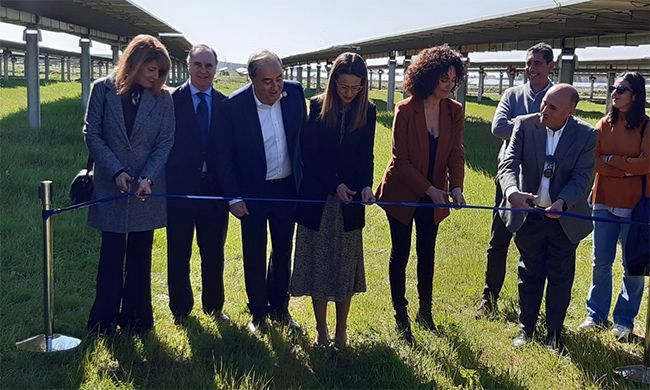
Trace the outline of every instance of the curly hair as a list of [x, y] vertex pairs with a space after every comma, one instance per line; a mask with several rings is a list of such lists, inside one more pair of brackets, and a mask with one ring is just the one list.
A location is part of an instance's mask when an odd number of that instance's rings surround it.
[[450, 48], [447, 44], [437, 46], [425, 49], [418, 53], [417, 58], [413, 64], [408, 67], [405, 75], [404, 88], [410, 94], [419, 99], [424, 99], [431, 95], [437, 86], [442, 75], [446, 74], [452, 66], [456, 72], [456, 85], [463, 79], [465, 70], [459, 53]]

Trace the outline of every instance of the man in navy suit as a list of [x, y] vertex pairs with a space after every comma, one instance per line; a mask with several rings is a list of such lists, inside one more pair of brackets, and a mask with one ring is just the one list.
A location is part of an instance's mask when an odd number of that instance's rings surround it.
[[[274, 53], [265, 50], [251, 54], [248, 61], [248, 72], [251, 83], [232, 93], [219, 107], [217, 131], [214, 143], [218, 180], [226, 197], [239, 198], [265, 198], [288, 199], [295, 198], [302, 178], [300, 147], [300, 133], [306, 121], [306, 104], [302, 88], [299, 83], [283, 80], [282, 60]], [[273, 320], [294, 330], [300, 327], [292, 319], [288, 310], [289, 294], [290, 262], [295, 222], [295, 203], [283, 201], [268, 202], [234, 199], [229, 202], [231, 213], [241, 220], [245, 282], [252, 319], [247, 328], [253, 333], [266, 328], [268, 315]], [[267, 245], [267, 225], [271, 236], [271, 254], [267, 265], [266, 257]]]
[[[190, 262], [193, 238], [195, 229], [201, 260], [202, 300], [202, 310], [220, 320], [229, 320], [223, 312], [224, 296], [223, 272], [224, 266], [224, 247], [228, 222], [228, 208], [226, 202], [221, 201], [169, 199], [167, 205], [168, 220], [167, 231], [169, 305], [176, 323], [182, 323], [190, 313], [194, 303], [190, 277]], [[221, 193], [215, 178], [213, 156], [208, 152], [210, 139], [214, 136], [217, 108], [225, 96], [212, 86], [217, 67], [217, 56], [214, 50], [208, 46], [200, 44], [192, 47], [187, 58], [190, 79], [174, 90], [172, 94], [174, 104], [176, 125], [175, 142], [167, 163], [168, 194], [212, 195]]]

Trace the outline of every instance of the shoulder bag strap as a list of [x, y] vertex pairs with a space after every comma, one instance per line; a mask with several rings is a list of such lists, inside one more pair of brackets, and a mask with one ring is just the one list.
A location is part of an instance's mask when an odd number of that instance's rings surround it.
[[[646, 191], [647, 185], [647, 175], [643, 175], [642, 178], [642, 196], [644, 199], [647, 195]], [[643, 145], [643, 137], [649, 121], [649, 119], [646, 119], [643, 124], [640, 131], [641, 133], [641, 145]]]

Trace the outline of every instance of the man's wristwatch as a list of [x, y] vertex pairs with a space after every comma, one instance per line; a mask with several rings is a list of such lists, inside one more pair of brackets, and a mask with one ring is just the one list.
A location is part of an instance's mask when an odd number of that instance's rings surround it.
[[153, 182], [150, 178], [142, 176], [140, 176], [138, 180], [138, 183], [142, 183], [140, 182], [145, 181], [151, 186], [153, 186]]

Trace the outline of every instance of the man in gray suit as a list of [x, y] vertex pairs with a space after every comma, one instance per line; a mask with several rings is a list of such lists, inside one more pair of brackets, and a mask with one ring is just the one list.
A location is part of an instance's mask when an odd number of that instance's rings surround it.
[[[546, 93], [553, 85], [549, 77], [554, 68], [553, 55], [553, 50], [548, 44], [541, 42], [534, 45], [527, 50], [525, 71], [528, 77], [528, 82], [507, 89], [502, 96], [495, 112], [492, 124], [492, 134], [502, 140], [502, 145], [498, 157], [499, 162], [504, 157], [514, 126], [514, 119], [518, 116], [540, 112], [541, 103]], [[505, 279], [508, 250], [513, 235], [506, 227], [496, 210], [492, 216], [491, 234], [486, 256], [486, 262], [485, 285], [481, 302], [478, 311], [478, 316], [491, 316], [497, 312], [497, 301]], [[503, 192], [496, 177], [495, 196], [495, 206], [499, 206], [503, 199]]]
[[592, 223], [588, 220], [562, 216], [553, 213], [564, 211], [587, 215], [591, 214], [587, 200], [593, 177], [596, 134], [593, 126], [573, 117], [579, 98], [576, 89], [567, 84], [558, 84], [549, 89], [542, 102], [540, 113], [521, 116], [516, 119], [512, 137], [504, 157], [499, 166], [499, 179], [504, 192], [503, 206], [525, 209], [537, 209], [546, 211], [534, 213], [502, 211], [501, 215], [506, 226], [515, 236], [515, 243], [520, 253], [519, 272], [520, 333], [512, 342], [516, 349], [532, 338], [540, 308], [547, 278], [546, 306], [547, 346], [560, 351], [564, 350], [561, 333], [570, 298], [575, 272], [575, 256], [578, 243], [592, 231]]

